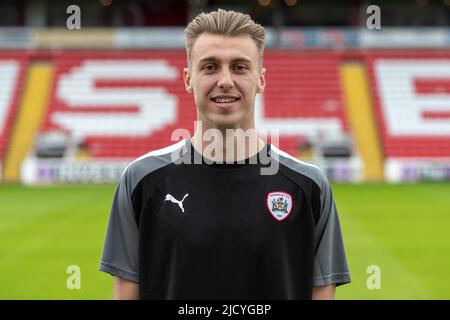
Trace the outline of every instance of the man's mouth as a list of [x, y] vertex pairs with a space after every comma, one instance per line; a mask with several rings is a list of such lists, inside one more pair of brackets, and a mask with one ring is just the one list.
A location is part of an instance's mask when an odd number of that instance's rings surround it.
[[212, 98], [211, 100], [220, 105], [228, 105], [233, 103], [241, 99], [237, 97], [214, 97], [216, 98]]
[[237, 98], [217, 98], [212, 100], [218, 103], [230, 103], [234, 102], [238, 100]]

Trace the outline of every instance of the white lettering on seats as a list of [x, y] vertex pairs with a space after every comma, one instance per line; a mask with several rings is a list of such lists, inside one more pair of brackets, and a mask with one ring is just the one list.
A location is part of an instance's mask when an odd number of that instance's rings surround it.
[[439, 117], [427, 118], [422, 115], [425, 113], [450, 113], [450, 94], [443, 92], [429, 93], [425, 94], [416, 92], [414, 81], [426, 79], [430, 80], [443, 79], [450, 80], [450, 59], [380, 59], [375, 62], [374, 69], [379, 91], [381, 107], [384, 114], [384, 120], [386, 123], [387, 133], [392, 136], [417, 136], [450, 135], [450, 118], [446, 117]]
[[2, 60], [0, 63], [0, 136], [2, 135], [5, 127], [8, 114], [9, 110], [11, 107], [12, 101], [14, 94], [17, 78], [19, 70], [19, 65], [17, 61], [11, 60]]
[[[83, 108], [87, 106], [104, 107], [106, 111], [86, 112], [81, 111], [71, 112], [71, 110], [54, 112], [51, 116], [52, 122], [66, 128], [75, 136], [79, 137], [99, 135], [103, 136], [107, 135], [118, 136], [149, 135], [154, 131], [174, 122], [176, 117], [177, 98], [162, 87], [148, 88], [130, 87], [96, 88], [95, 81], [100, 80], [175, 80], [178, 76], [178, 70], [162, 60], [85, 60], [71, 72], [63, 75], [58, 79], [56, 95], [59, 99], [67, 104], [70, 109]], [[138, 112], [111, 112], [111, 109], [124, 107], [132, 105], [138, 107]]]

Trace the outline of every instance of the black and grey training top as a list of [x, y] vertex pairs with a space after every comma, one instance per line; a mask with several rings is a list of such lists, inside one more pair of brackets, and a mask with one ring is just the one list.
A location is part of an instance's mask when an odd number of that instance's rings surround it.
[[[245, 163], [225, 164], [210, 163], [201, 157], [188, 140], [183, 140], [171, 146], [147, 154], [132, 162], [121, 175], [112, 206], [99, 270], [139, 284], [140, 299], [311, 299], [313, 287], [331, 284], [341, 285], [350, 282], [338, 215], [330, 186], [325, 176], [317, 167], [301, 162], [270, 144]], [[262, 174], [271, 165], [272, 174]]]

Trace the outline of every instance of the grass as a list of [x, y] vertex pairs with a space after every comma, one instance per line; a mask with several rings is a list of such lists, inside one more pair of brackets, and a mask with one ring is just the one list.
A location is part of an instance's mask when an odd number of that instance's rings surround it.
[[[377, 184], [371, 185], [335, 185], [334, 192], [340, 214], [347, 256], [353, 283], [338, 290], [337, 298], [348, 299], [450, 299], [450, 275], [448, 271], [450, 264], [450, 184], [422, 183], [424, 184], [396, 185]], [[368, 290], [366, 284], [368, 275], [367, 270], [368, 265], [378, 265], [381, 270], [381, 290]]]
[[[0, 186], [0, 250], [1, 254], [0, 271], [2, 275], [0, 294], [0, 299], [110, 299], [112, 290], [111, 277], [97, 271], [114, 187], [85, 185], [81, 186], [36, 187]], [[66, 272], [68, 265], [78, 265], [81, 270], [81, 290], [67, 290], [65, 281], [69, 276]]]
[[[347, 256], [353, 283], [337, 288], [337, 299], [450, 299], [450, 195], [450, 184], [423, 183], [406, 185], [366, 184], [354, 185], [337, 184], [332, 186], [339, 211]], [[110, 299], [112, 287], [111, 276], [97, 271], [114, 187], [110, 185], [75, 185], [44, 187], [31, 187], [0, 185], [0, 289], [0, 299]], [[81, 290], [70, 290], [66, 288], [66, 281], [69, 276], [66, 272], [68, 265], [78, 265], [81, 269]], [[369, 290], [365, 284], [368, 278], [367, 269], [369, 265], [378, 265], [381, 271], [381, 289]]]

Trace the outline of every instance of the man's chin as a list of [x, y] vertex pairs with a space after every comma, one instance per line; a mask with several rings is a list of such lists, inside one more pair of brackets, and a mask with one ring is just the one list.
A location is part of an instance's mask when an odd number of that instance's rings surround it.
[[234, 115], [222, 116], [214, 117], [210, 121], [214, 128], [216, 128], [220, 130], [227, 129], [236, 129], [240, 127], [241, 122], [242, 122], [240, 118]]
[[220, 122], [218, 123], [214, 123], [214, 128], [215, 128], [219, 130], [236, 129], [240, 128], [239, 123], [229, 122]]

